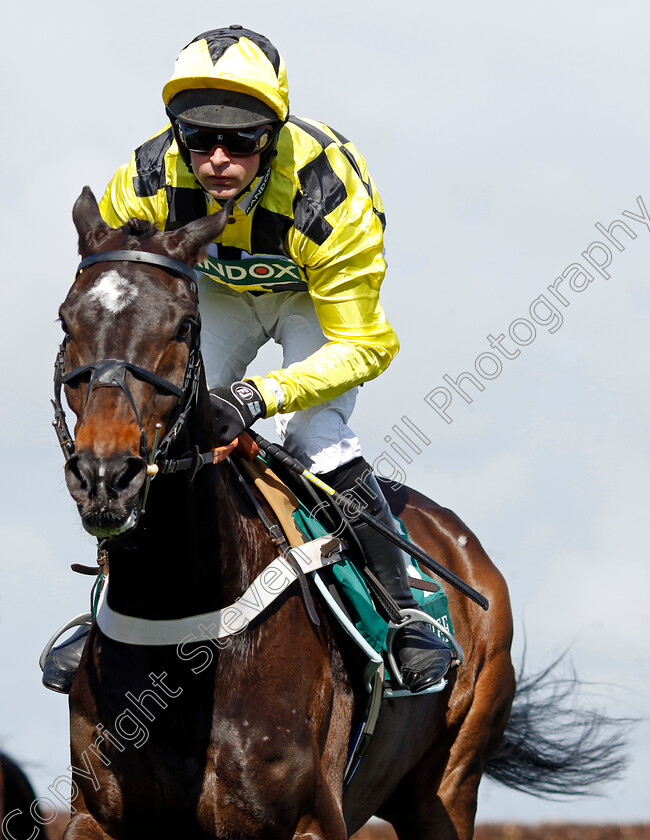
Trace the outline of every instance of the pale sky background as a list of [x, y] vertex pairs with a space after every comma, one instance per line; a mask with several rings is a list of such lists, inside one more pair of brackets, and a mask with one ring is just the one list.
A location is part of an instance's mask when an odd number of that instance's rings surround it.
[[[579, 676], [592, 683], [592, 700], [611, 715], [648, 717], [649, 572], [648, 340], [650, 229], [621, 215], [624, 209], [639, 214], [638, 195], [650, 209], [648, 36], [650, 11], [642, 0], [528, 3], [350, 2], [246, 2], [233, 7], [192, 2], [36, 3], [13, 4], [2, 25], [2, 214], [5, 315], [2, 339], [2, 442], [0, 634], [0, 743], [29, 770], [40, 794], [68, 765], [67, 700], [42, 689], [37, 661], [43, 644], [63, 621], [88, 607], [88, 579], [71, 573], [70, 562], [93, 563], [94, 542], [83, 533], [65, 484], [50, 411], [52, 365], [61, 333], [55, 315], [76, 267], [76, 236], [69, 213], [84, 183], [100, 195], [115, 168], [165, 122], [160, 92], [180, 48], [203, 30], [238, 22], [271, 38], [287, 62], [293, 113], [323, 120], [353, 140], [366, 157], [387, 209], [389, 271], [381, 299], [403, 345], [390, 370], [362, 390], [353, 423], [370, 462], [381, 456], [393, 427], [405, 415], [432, 441], [410, 465], [402, 462], [407, 482], [458, 513], [476, 533], [509, 582], [516, 625], [515, 660], [519, 660], [526, 633], [528, 670], [538, 670], [568, 646]], [[625, 251], [614, 250], [609, 281], [597, 276], [582, 292], [567, 290], [560, 329], [537, 325], [536, 338], [490, 382], [468, 405], [456, 394], [446, 423], [423, 401], [428, 392], [474, 367], [475, 359], [518, 318], [530, 318], [529, 307], [592, 242], [605, 239], [593, 225], [623, 219], [637, 235], [634, 241], [619, 232]], [[605, 798], [549, 803], [483, 783], [478, 820], [650, 822], [650, 728], [646, 720], [635, 729], [626, 778], [605, 787]], [[253, 371], [265, 374], [265, 359]]]

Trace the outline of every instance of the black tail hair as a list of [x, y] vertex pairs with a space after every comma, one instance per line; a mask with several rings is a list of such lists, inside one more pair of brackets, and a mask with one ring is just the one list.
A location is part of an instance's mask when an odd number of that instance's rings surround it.
[[629, 762], [626, 752], [628, 732], [637, 719], [611, 717], [591, 708], [581, 708], [576, 699], [585, 684], [578, 679], [572, 666], [568, 676], [557, 675], [558, 668], [565, 658], [565, 652], [540, 673], [524, 677], [522, 664], [511, 714], [503, 739], [488, 761], [485, 772], [488, 777], [511, 788], [536, 796], [549, 799], [600, 794], [593, 786], [619, 778]]

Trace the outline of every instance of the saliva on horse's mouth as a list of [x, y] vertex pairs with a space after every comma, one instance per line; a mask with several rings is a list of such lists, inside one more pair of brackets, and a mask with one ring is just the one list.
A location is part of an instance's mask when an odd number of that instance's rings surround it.
[[111, 525], [104, 522], [109, 518], [103, 510], [99, 515], [86, 516], [81, 515], [82, 524], [85, 530], [92, 535], [100, 539], [107, 539], [119, 536], [125, 533], [133, 528], [137, 525], [139, 513], [139, 506], [134, 502], [129, 513], [125, 519], [120, 522], [116, 522]]

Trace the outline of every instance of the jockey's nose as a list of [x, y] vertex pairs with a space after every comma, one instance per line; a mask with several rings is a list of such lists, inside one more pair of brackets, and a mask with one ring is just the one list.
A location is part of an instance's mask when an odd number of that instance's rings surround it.
[[231, 158], [226, 147], [217, 145], [211, 151], [210, 156], [210, 160], [213, 165], [218, 166], [224, 163], [230, 162]]

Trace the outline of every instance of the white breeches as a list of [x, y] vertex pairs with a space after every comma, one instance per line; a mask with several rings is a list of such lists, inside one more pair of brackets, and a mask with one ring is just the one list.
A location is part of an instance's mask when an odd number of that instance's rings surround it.
[[[200, 309], [202, 320], [202, 334], [201, 345], [209, 388], [224, 386], [243, 378], [260, 348], [271, 339], [283, 349], [282, 367], [286, 367], [295, 362], [302, 361], [326, 342], [308, 292], [291, 292], [269, 293], [257, 296], [244, 292], [237, 292], [206, 277], [199, 282]], [[275, 415], [276, 429], [286, 448], [313, 473], [327, 473], [361, 455], [359, 441], [347, 424], [355, 404], [357, 387], [334, 399], [305, 410]]]

